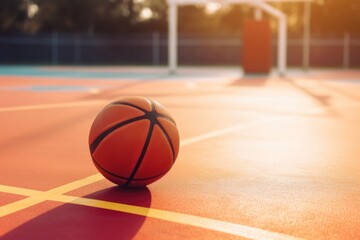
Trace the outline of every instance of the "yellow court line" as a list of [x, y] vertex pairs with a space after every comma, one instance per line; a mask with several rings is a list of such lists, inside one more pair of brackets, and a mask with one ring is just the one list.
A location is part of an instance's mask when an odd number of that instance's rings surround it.
[[[35, 204], [39, 203], [42, 199], [46, 200], [49, 195], [57, 195], [65, 193], [98, 181], [104, 178], [98, 173], [89, 177], [75, 181], [47, 191], [46, 192], [42, 192], [36, 195], [33, 195], [29, 198], [20, 200], [16, 202], [0, 207], [0, 217], [10, 214], [16, 211], [16, 209], [21, 210]], [[271, 117], [258, 121], [253, 122], [248, 124], [241, 124], [230, 127], [217, 130], [181, 141], [180, 146], [182, 147], [198, 142], [212, 138], [243, 129], [249, 128], [253, 126], [259, 125], [291, 116], [292, 115], [283, 115], [281, 116]], [[16, 190], [15, 188], [13, 194], [17, 194]], [[17, 193], [21, 195], [20, 191]]]
[[46, 191], [47, 195], [58, 194], [63, 194], [65, 193], [79, 188], [99, 181], [105, 178], [99, 173], [97, 173], [95, 174], [90, 176], [73, 182], [54, 188], [48, 191]]
[[106, 104], [107, 102], [103, 100], [98, 100], [94, 101], [85, 101], [71, 102], [59, 103], [49, 104], [29, 105], [18, 106], [10, 107], [4, 107], [0, 108], [0, 112], [12, 112], [16, 111], [33, 110], [49, 109], [64, 108], [80, 107], [96, 105], [101, 104]]
[[267, 239], [268, 240], [301, 240], [301, 238], [297, 238], [289, 235], [267, 231], [262, 229], [247, 226], [203, 217], [180, 213], [156, 209], [125, 204], [93, 199], [62, 195], [57, 196], [52, 196], [50, 200], [59, 201], [65, 203], [69, 203], [78, 205], [98, 208], [138, 215], [152, 218], [186, 225], [225, 233], [250, 239], [259, 240]]
[[[32, 194], [30, 197], [14, 202], [8, 204], [0, 207], [0, 218], [10, 214], [27, 208], [47, 200], [50, 196], [63, 194], [72, 190], [74, 190], [98, 181], [103, 179], [102, 175], [98, 173], [83, 179], [78, 180], [50, 190], [43, 192], [36, 192], [27, 190], [28, 192], [24, 191], [19, 188], [15, 189], [15, 188], [11, 189], [13, 194], [30, 193], [35, 193], [35, 195]], [[4, 188], [0, 188], [0, 190], [5, 190]]]
[[43, 193], [40, 193], [42, 194], [32, 196], [15, 202], [8, 204], [4, 206], [0, 207], [0, 218], [19, 211], [30, 207], [42, 202], [46, 200], [43, 196]]
[[[66, 196], [62, 194], [104, 179], [99, 173], [91, 176], [50, 190], [45, 192], [37, 193], [25, 199], [0, 207], [0, 217], [2, 217], [20, 210], [27, 208], [43, 201], [50, 200], [76, 204], [86, 206], [97, 207], [150, 217], [173, 222], [200, 227], [216, 231], [218, 231], [254, 239], [297, 239], [290, 236], [277, 233], [273, 233], [265, 230], [250, 227], [242, 225], [225, 222], [217, 220], [166, 211], [135, 206], [116, 203], [90, 199], [76, 197]], [[180, 143], [181, 147], [191, 144], [226, 134], [277, 120], [284, 119], [293, 115], [288, 114], [280, 116], [272, 117], [246, 124], [240, 124], [235, 126], [213, 131], [208, 133], [184, 140]], [[16, 189], [12, 189], [13, 193], [16, 193]], [[18, 188], [18, 195], [22, 192]], [[0, 189], [0, 191], [5, 189]]]
[[19, 195], [26, 196], [31, 196], [35, 195], [40, 194], [43, 192], [41, 191], [35, 190], [23, 188], [16, 187], [3, 185], [0, 185], [0, 192], [4, 192], [6, 193]]
[[[59, 188], [51, 190], [53, 194], [49, 194], [50, 191], [45, 192], [23, 188], [0, 185], [0, 192], [4, 192], [23, 195], [26, 196], [32, 196], [22, 201], [17, 201], [15, 205], [11, 205], [13, 209], [19, 206], [19, 204], [26, 206], [30, 206], [47, 200], [90, 207], [92, 207], [114, 211], [152, 218], [190, 226], [197, 227], [243, 237], [256, 240], [258, 239], [297, 240], [301, 239], [284, 234], [277, 233], [264, 230], [239, 224], [186, 214], [151, 208], [143, 207], [132, 205], [99, 200], [74, 196], [62, 195], [61, 192], [71, 190], [74, 186], [79, 184], [79, 182], [75, 183], [72, 183], [63, 188]], [[95, 181], [98, 180], [98, 174], [92, 176], [91, 181]], [[85, 183], [85, 181], [81, 181], [81, 183]]]

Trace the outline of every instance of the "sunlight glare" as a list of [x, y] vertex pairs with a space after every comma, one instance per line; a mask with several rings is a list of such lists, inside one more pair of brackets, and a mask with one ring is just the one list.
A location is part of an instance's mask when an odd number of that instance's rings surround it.
[[38, 12], [39, 8], [37, 4], [30, 3], [32, 4], [29, 4], [27, 13], [29, 18], [30, 18], [34, 17], [37, 12]]
[[144, 20], [150, 19], [153, 15], [153, 13], [151, 9], [149, 8], [143, 8], [140, 13], [140, 18]]
[[215, 13], [219, 10], [220, 10], [222, 6], [221, 3], [217, 2], [208, 2], [205, 6], [205, 12], [210, 15]]

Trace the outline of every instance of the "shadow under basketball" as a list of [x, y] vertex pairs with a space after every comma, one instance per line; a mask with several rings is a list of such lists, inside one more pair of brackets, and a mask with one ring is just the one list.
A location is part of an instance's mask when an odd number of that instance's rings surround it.
[[[108, 239], [132, 239], [139, 230], [147, 217], [93, 207], [82, 206], [73, 204], [64, 204], [49, 211], [23, 224], [1, 237], [2, 240], [12, 240], [27, 239], [46, 240], [50, 239], [55, 240], [59, 239], [63, 240], [82, 239], [91, 240]], [[150, 207], [151, 203], [151, 193], [147, 187], [132, 189], [127, 189], [116, 187], [112, 187], [91, 194], [83, 197], [94, 199], [134, 205], [145, 207]]]

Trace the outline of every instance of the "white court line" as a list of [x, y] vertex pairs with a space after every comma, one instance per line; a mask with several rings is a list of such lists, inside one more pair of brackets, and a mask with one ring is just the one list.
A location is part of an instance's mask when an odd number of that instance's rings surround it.
[[102, 100], [98, 100], [94, 101], [80, 101], [76, 102], [60, 103], [49, 104], [31, 105], [27, 105], [10, 107], [6, 107], [0, 108], [0, 112], [9, 112], [18, 111], [31, 110], [50, 109], [63, 108], [80, 107], [87, 106], [104, 104], [108, 103], [108, 101]]
[[[79, 107], [97, 105], [105, 105], [109, 103], [111, 101], [101, 100], [94, 100], [92, 101], [87, 101], [67, 102], [63, 103], [43, 104], [31, 105], [27, 105], [8, 107], [0, 107], [0, 112], [12, 112], [17, 111], [36, 110], [49, 109], [66, 108]], [[324, 111], [324, 108], [318, 107], [317, 107], [304, 112], [301, 114], [312, 114], [319, 113]], [[302, 112], [298, 112], [295, 114], [299, 114]], [[288, 114], [291, 115], [291, 113]]]
[[184, 140], [180, 142], [180, 147], [181, 147], [205, 140], [223, 135], [234, 132], [240, 130], [249, 128], [253, 126], [259, 125], [270, 122], [275, 121], [280, 119], [284, 119], [292, 116], [290, 115], [283, 116], [285, 115], [282, 116], [270, 117], [262, 120], [256, 121], [246, 124], [240, 124], [225, 128], [206, 133], [201, 135]]
[[[213, 131], [194, 137], [181, 141], [180, 146], [182, 147], [187, 145], [205, 140], [223, 135], [237, 131], [249, 128], [255, 126], [275, 121], [292, 117], [296, 117], [298, 116], [289, 113], [289, 114], [280, 115], [280, 116], [269, 117], [261, 120], [243, 124], [240, 124], [225, 128]], [[314, 108], [307, 111], [306, 110], [306, 114], [318, 114], [324, 111], [326, 109], [322, 108]]]

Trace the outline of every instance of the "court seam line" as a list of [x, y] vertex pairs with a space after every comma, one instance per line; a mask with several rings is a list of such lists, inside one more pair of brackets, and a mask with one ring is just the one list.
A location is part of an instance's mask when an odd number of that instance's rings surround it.
[[[27, 208], [37, 204], [41, 202], [45, 201], [55, 195], [60, 195], [65, 193], [79, 188], [85, 186], [89, 185], [103, 179], [102, 175], [98, 173], [88, 177], [57, 187], [41, 193], [41, 194], [23, 199], [0, 207], [0, 217], [3, 217], [7, 215]], [[190, 138], [183, 141], [180, 144], [181, 147], [204, 140], [209, 139], [229, 133], [240, 130], [248, 128], [254, 126], [278, 120], [284, 119], [295, 116], [291, 114], [281, 115], [282, 116], [269, 117], [263, 120], [257, 121], [251, 122], [253, 123], [235, 125], [235, 126], [224, 128], [219, 130], [211, 131], [205, 134]], [[319, 112], [319, 108], [313, 110], [315, 113]], [[266, 230], [258, 229], [264, 231]]]

